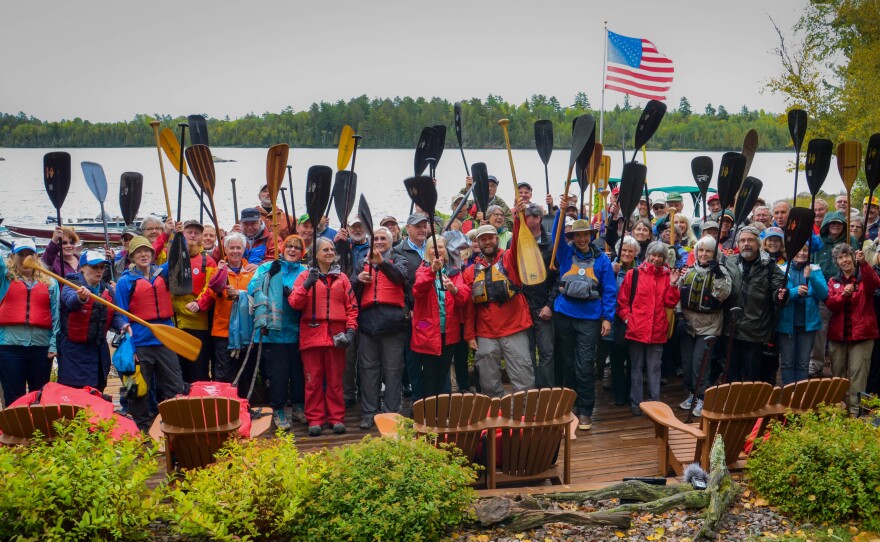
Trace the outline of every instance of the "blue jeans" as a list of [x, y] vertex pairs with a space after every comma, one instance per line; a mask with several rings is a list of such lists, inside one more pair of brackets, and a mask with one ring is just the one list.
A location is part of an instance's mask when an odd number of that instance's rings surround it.
[[807, 332], [801, 327], [797, 327], [793, 335], [777, 333], [777, 342], [779, 347], [782, 384], [784, 386], [791, 383], [807, 379], [811, 354], [816, 335], [815, 331]]
[[52, 362], [48, 357], [48, 346], [14, 346], [2, 345], [0, 349], [0, 384], [2, 384], [5, 405], [9, 405], [29, 391], [35, 391], [41, 389], [50, 379]]
[[571, 388], [577, 393], [575, 407], [579, 415], [592, 416], [595, 400], [595, 361], [597, 344], [600, 339], [600, 320], [586, 320], [574, 318], [560, 313], [554, 313], [556, 346], [554, 350], [555, 361], [562, 365], [564, 373], [564, 382], [556, 384]]

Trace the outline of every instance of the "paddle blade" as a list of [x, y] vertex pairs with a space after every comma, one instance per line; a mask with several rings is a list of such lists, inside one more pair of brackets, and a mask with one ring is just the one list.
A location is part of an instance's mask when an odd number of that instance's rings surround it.
[[734, 209], [735, 225], [740, 225], [746, 222], [750, 212], [754, 207], [760, 195], [763, 185], [762, 181], [754, 177], [747, 177], [743, 182], [740, 190], [737, 196]]
[[746, 158], [746, 162], [743, 174], [744, 177], [747, 177], [755, 154], [758, 146], [758, 132], [754, 129], [750, 129], [747, 133], [744, 139], [742, 153]]
[[186, 241], [183, 234], [175, 233], [169, 248], [168, 255], [168, 267], [169, 289], [171, 294], [180, 296], [192, 294], [193, 287], [192, 276], [192, 270], [190, 264], [189, 253]]
[[305, 199], [310, 222], [314, 228], [317, 228], [329, 202], [331, 187], [332, 171], [330, 167], [319, 165], [310, 167], [307, 174]]
[[137, 215], [141, 203], [143, 183], [143, 175], [136, 172], [126, 172], [121, 175], [120, 185], [119, 200], [121, 213], [125, 224], [130, 225], [133, 223]]
[[462, 121], [461, 117], [462, 113], [462, 107], [460, 102], [454, 102], [454, 129], [459, 147], [463, 147], [462, 140]]
[[851, 189], [859, 172], [861, 157], [861, 144], [857, 141], [846, 141], [839, 144], [837, 150], [837, 163], [839, 174], [848, 193]]
[[424, 127], [421, 133], [416, 148], [414, 158], [414, 176], [420, 176], [424, 172], [428, 165], [427, 158], [431, 157], [430, 152], [431, 151], [430, 147], [434, 133], [433, 127]]
[[209, 144], [207, 124], [206, 118], [202, 115], [188, 115], [187, 120], [190, 130], [190, 141], [193, 145], [198, 144], [208, 146]]
[[553, 125], [551, 121], [547, 120], [539, 120], [534, 123], [535, 146], [542, 161], [546, 166], [549, 162], [553, 148]]
[[445, 143], [447, 128], [445, 125], [433, 125], [434, 132], [434, 136], [431, 142], [430, 153], [430, 157], [435, 159], [434, 168], [438, 166], [439, 162], [445, 148]]
[[427, 176], [419, 176], [405, 179], [404, 182], [408, 195], [415, 205], [430, 216], [433, 217], [436, 207], [437, 197], [437, 192], [433, 180]]
[[332, 192], [332, 196], [338, 220], [342, 224], [347, 224], [347, 219], [353, 208], [357, 184], [357, 174], [346, 170], [336, 172]]
[[880, 133], [875, 133], [870, 136], [865, 158], [865, 175], [869, 189], [872, 193], [880, 183]]
[[707, 192], [713, 175], [714, 164], [710, 156], [699, 156], [692, 159], [691, 164], [692, 175], [702, 197], [705, 198]]
[[827, 139], [812, 139], [807, 146], [807, 154], [805, 162], [805, 172], [809, 188], [811, 195], [816, 196], [824, 183], [828, 173], [833, 152], [833, 142]]
[[44, 155], [43, 164], [44, 183], [46, 192], [55, 209], [61, 208], [69, 190], [71, 175], [71, 157], [69, 153], [65, 152], [51, 152]]
[[472, 165], [471, 172], [474, 183], [473, 188], [474, 199], [476, 203], [478, 211], [485, 214], [487, 210], [489, 198], [489, 184], [487, 167], [485, 163], [479, 162]]
[[637, 126], [635, 134], [635, 143], [634, 154], [648, 142], [657, 130], [666, 112], [667, 108], [666, 104], [657, 100], [650, 100], [646, 105], [643, 111]]
[[180, 356], [191, 361], [195, 361], [198, 357], [202, 347], [202, 343], [199, 339], [183, 330], [174, 327], [161, 324], [151, 324], [150, 330], [162, 344]]
[[807, 113], [802, 109], [795, 108], [790, 110], [788, 113], [788, 126], [792, 141], [796, 151], [799, 153], [802, 145], [807, 128]]
[[596, 183], [603, 165], [604, 155], [603, 156], [604, 148], [603, 143], [594, 143], [592, 155], [590, 161], [590, 166], [589, 177], [591, 183]]
[[623, 217], [628, 218], [634, 212], [643, 193], [646, 180], [647, 168], [642, 164], [632, 162], [624, 163], [620, 184], [619, 202]]
[[358, 205], [358, 216], [363, 223], [371, 238], [374, 230], [371, 211], [363, 194], [361, 194]]
[[[160, 145], [169, 161], [177, 172], [182, 174], [188, 177], [188, 172], [186, 163], [180, 161], [181, 153], [180, 145], [173, 131], [169, 128], [164, 128], [160, 133], [159, 137]], [[183, 172], [180, 171], [180, 164], [183, 163]]]
[[815, 216], [814, 210], [801, 207], [796, 207], [791, 209], [784, 233], [784, 246], [786, 255], [788, 259], [792, 258], [799, 252], [812, 236]]
[[[590, 141], [595, 141], [595, 118], [591, 115], [582, 115], [573, 120], [572, 133], [572, 143], [569, 163], [569, 167], [573, 168], [577, 162], [578, 158], [584, 153]], [[566, 178], [566, 183], [570, 180]]]
[[337, 170], [341, 171], [347, 168], [353, 154], [355, 143], [353, 137], [355, 133], [352, 127], [348, 125], [344, 125], [341, 131], [339, 139], [337, 159]]
[[207, 145], [199, 144], [193, 144], [184, 150], [185, 157], [191, 171], [196, 181], [202, 188], [209, 198], [213, 198], [215, 183], [215, 171], [211, 151]]
[[547, 271], [541, 251], [536, 239], [527, 229], [521, 229], [517, 238], [517, 261], [518, 273], [523, 284], [527, 286], [543, 284], [547, 277]]
[[727, 152], [722, 157], [719, 171], [718, 184], [718, 194], [723, 211], [732, 203], [738, 192], [742, 183], [743, 178], [742, 174], [745, 168], [746, 158], [740, 152]]
[[107, 193], [107, 181], [102, 166], [93, 162], [82, 162], [81, 165], [85, 180], [90, 190], [98, 201], [102, 203], [105, 201]]
[[270, 195], [270, 199], [274, 205], [286, 172], [289, 153], [289, 145], [285, 144], [278, 144], [273, 146], [268, 150], [267, 159], [266, 180]]

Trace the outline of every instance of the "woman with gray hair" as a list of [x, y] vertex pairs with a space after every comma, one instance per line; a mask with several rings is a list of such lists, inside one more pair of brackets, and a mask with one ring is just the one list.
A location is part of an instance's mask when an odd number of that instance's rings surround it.
[[670, 270], [666, 263], [668, 248], [666, 244], [654, 241], [646, 248], [646, 261], [636, 268], [628, 271], [619, 290], [617, 314], [627, 325], [625, 337], [629, 342], [629, 352], [631, 363], [630, 407], [634, 416], [641, 415], [640, 403], [643, 399], [643, 368], [647, 367], [649, 393], [649, 400], [654, 401], [660, 399], [661, 358], [664, 344], [667, 340], [669, 322], [666, 313], [666, 309], [675, 307], [679, 300], [679, 291], [677, 284], [681, 273], [676, 269]]
[[503, 208], [498, 205], [490, 205], [487, 210], [485, 223], [489, 224], [496, 228], [498, 236], [498, 246], [502, 248], [507, 248], [513, 232], [507, 228], [505, 222], [505, 213]]
[[706, 337], [721, 336], [724, 316], [721, 305], [731, 293], [732, 281], [728, 270], [715, 259], [716, 240], [710, 236], [703, 236], [694, 246], [695, 259], [694, 266], [686, 272], [680, 286], [680, 303], [683, 325], [679, 327], [679, 337], [684, 383], [689, 395], [679, 406], [689, 411], [695, 398], [697, 402], [693, 409], [693, 416], [701, 417], [703, 405], [703, 395], [709, 381], [709, 370], [701, 365], [706, 347]]
[[[611, 384], [615, 406], [624, 406], [629, 399], [631, 375], [628, 349], [623, 336], [626, 330], [621, 321], [616, 318], [610, 333], [604, 337], [596, 357], [604, 361], [604, 349], [610, 358], [611, 378]], [[619, 259], [611, 264], [617, 278], [618, 293], [628, 271], [636, 267], [635, 258], [640, 249], [638, 242], [632, 236], [625, 236], [618, 244], [617, 251]]]
[[154, 215], [149, 215], [142, 220], [139, 227], [145, 237], [149, 240], [151, 244], [161, 235], [164, 224], [160, 218]]

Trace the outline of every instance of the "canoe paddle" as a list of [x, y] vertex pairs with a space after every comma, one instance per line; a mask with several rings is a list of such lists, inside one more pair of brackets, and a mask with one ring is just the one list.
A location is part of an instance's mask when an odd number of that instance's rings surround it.
[[[620, 188], [618, 203], [624, 218], [624, 233], [628, 230], [630, 218], [637, 206], [645, 185], [647, 173], [647, 166], [634, 162], [629, 162], [624, 164], [623, 170], [621, 175]], [[619, 260], [619, 249], [616, 245], [615, 250], [615, 260]]]
[[[276, 209], [278, 193], [284, 178], [284, 173], [286, 169], [289, 155], [289, 145], [285, 144], [278, 144], [269, 148], [267, 155], [266, 180], [270, 199], [273, 210], [272, 220], [273, 226], [273, 241], [276, 247], [276, 259], [280, 258], [280, 251]], [[323, 216], [322, 212], [319, 217]]]
[[[658, 128], [666, 112], [667, 108], [666, 104], [657, 100], [650, 100], [646, 105], [642, 113], [635, 132], [635, 145], [631, 159], [631, 162], [635, 162], [638, 151], [644, 147], [653, 136]], [[651, 208], [651, 204], [647, 184], [644, 185], [644, 193], [649, 211]]]
[[[571, 184], [571, 176], [579, 158], [584, 152], [592, 152], [592, 147], [595, 140], [595, 119], [590, 115], [581, 115], [573, 120], [572, 125], [571, 148], [570, 153], [569, 166], [565, 181], [565, 196], [566, 202]], [[556, 270], [556, 255], [563, 229], [564, 221], [564, 209], [559, 209], [559, 217], [550, 264], [550, 270]], [[587, 151], [589, 145], [590, 150]]]
[[51, 152], [44, 155], [43, 162], [43, 170], [45, 190], [53, 206], [56, 210], [56, 220], [59, 227], [63, 225], [60, 211], [69, 190], [71, 174], [71, 157], [69, 153], [65, 152]]
[[[147, 328], [164, 345], [177, 354], [192, 361], [198, 358], [202, 345], [199, 339], [180, 329], [167, 325], [150, 323], [108, 301], [102, 297], [89, 292], [89, 296], [93, 301], [106, 306], [124, 315], [133, 321]], [[31, 257], [24, 260], [23, 265], [29, 268], [38, 269], [42, 272], [51, 276], [60, 283], [74, 289], [79, 289], [79, 286], [48, 270], [37, 262]]]
[[698, 156], [691, 160], [691, 169], [694, 180], [698, 188], [703, 209], [702, 218], [704, 223], [707, 219], [707, 193], [712, 178], [714, 166], [711, 157], [707, 156]]
[[[160, 166], [160, 170], [166, 206], [166, 217], [172, 216], [170, 203], [162, 156], [162, 148], [159, 131], [160, 121], [154, 120], [149, 123], [152, 128], [153, 128], [159, 162]], [[173, 139], [173, 132], [172, 134], [172, 141]]]
[[[329, 213], [329, 206], [333, 204], [334, 197], [337, 191], [334, 185], [340, 181], [340, 173], [344, 172], [348, 166], [354, 152], [354, 140], [352, 139], [355, 134], [354, 129], [348, 125], [344, 125], [340, 133], [337, 156], [337, 175], [327, 208], [321, 213]], [[342, 223], [341, 217], [339, 222]]]
[[[181, 150], [184, 145], [176, 139], [172, 130], [168, 128], [164, 128], [159, 134], [159, 143], [167, 158], [179, 175], [179, 184], [182, 186], [182, 177], [185, 177], [193, 192], [200, 200], [200, 204], [205, 213], [209, 214], [209, 218], [213, 220], [213, 217], [202, 199], [198, 190], [189, 175]], [[170, 204], [168, 210], [169, 217], [171, 215]], [[185, 122], [178, 125], [181, 125], [188, 126]], [[178, 202], [180, 202], [181, 193], [178, 197]], [[182, 192], [182, 188], [178, 191]]]
[[868, 212], [873, 201], [873, 195], [880, 181], [880, 133], [871, 134], [866, 152], [865, 159], [865, 175], [869, 190], [868, 204], [866, 208], [865, 218], [865, 222], [859, 242], [859, 248], [863, 245], [868, 227], [867, 220]]
[[743, 179], [742, 173], [745, 167], [747, 158], [738, 152], [727, 152], [722, 157], [719, 168], [718, 185], [718, 193], [722, 211], [726, 210], [734, 201], [740, 189]]
[[[525, 228], [525, 221], [524, 212], [519, 212], [520, 227], [516, 236], [516, 241], [518, 273], [522, 284], [527, 286], [541, 284], [547, 279], [547, 269], [540, 250], [536, 240], [529, 230]], [[509, 119], [502, 119], [497, 122], [502, 128], [507, 149], [515, 195], [518, 190], [508, 131]]]
[[331, 196], [339, 223], [345, 228], [347, 223], [347, 218], [353, 207], [357, 183], [357, 174], [346, 170], [336, 172]]
[[240, 219], [238, 208], [236, 186], [236, 178], [231, 178], [233, 202], [234, 211], [235, 215], [233, 223], [238, 223]]
[[[433, 178], [429, 176], [421, 176], [417, 177], [411, 177], [404, 180], [404, 185], [409, 196], [415, 205], [428, 215], [429, 224], [433, 246], [436, 247], [435, 223], [434, 220], [436, 211], [437, 193]], [[441, 282], [439, 289], [444, 291], [445, 289]], [[426, 258], [434, 256], [429, 255], [426, 250]]]
[[[167, 261], [168, 265], [169, 289], [172, 295], [181, 296], [191, 294], [193, 289], [192, 276], [188, 246], [182, 234], [174, 232], [168, 252]], [[177, 163], [176, 167], [179, 176], [178, 183], [178, 200], [176, 221], [180, 222], [182, 218], [182, 179], [186, 174], [184, 154], [180, 151], [184, 146], [187, 123], [179, 123], [180, 139], [176, 146], [177, 152]]]
[[806, 111], [796, 108], [788, 111], [788, 125], [790, 134], [796, 153], [796, 159], [794, 193], [792, 201], [792, 207], [796, 206], [798, 180], [799, 174], [800, 154], [802, 145], [807, 128], [807, 123], [808, 119]]
[[[367, 261], [369, 262], [374, 249], [374, 229], [371, 212], [364, 195], [361, 193], [358, 206], [358, 215], [360, 219], [369, 233], [370, 241], [369, 251], [367, 255]], [[369, 264], [369, 273], [372, 278], [373, 266]], [[355, 271], [357, 271], [357, 262], [355, 262]]]
[[[432, 147], [435, 136], [435, 131], [433, 127], [426, 127], [422, 129], [414, 154], [414, 177], [420, 177], [428, 167], [432, 156]], [[415, 203], [411, 202], [409, 214], [413, 213]]]
[[[811, 202], [810, 209], [814, 209], [816, 196], [824, 183], [828, 173], [833, 152], [833, 142], [827, 139], [814, 139], [808, 142], [805, 161], [805, 173], [811, 197]], [[811, 261], [812, 242], [808, 246], [808, 262]]]
[[743, 173], [744, 179], [747, 177], [753, 160], [757, 150], [759, 140], [757, 131], [754, 129], [750, 129], [746, 135], [743, 142], [742, 153], [746, 158], [746, 162]]
[[549, 186], [549, 180], [548, 165], [553, 149], [553, 125], [551, 121], [547, 120], [539, 120], [534, 123], [535, 144], [538, 153], [544, 165], [545, 173], [545, 179], [546, 193], [550, 195]]
[[[211, 215], [215, 230], [219, 231], [219, 225], [213, 217], [217, 216], [214, 200], [214, 193], [216, 182], [215, 171], [212, 154], [208, 146], [204, 144], [193, 144], [185, 150], [185, 157], [191, 171], [197, 182], [208, 199], [212, 211]], [[218, 244], [221, 259], [223, 259], [223, 243]]]
[[[191, 145], [199, 144], [209, 146], [206, 118], [202, 115], [188, 115], [187, 120], [190, 130], [190, 141]], [[204, 207], [200, 207], [200, 223], [204, 223]], [[199, 197], [201, 202], [204, 200], [204, 187], [200, 187]]]
[[294, 191], [292, 181], [292, 165], [287, 165], [287, 170], [288, 184], [290, 192], [291, 204], [291, 210], [294, 221], [296, 224], [297, 216], [295, 206]]
[[[343, 229], [347, 229], [348, 225], [347, 219], [353, 207], [357, 184], [357, 176], [355, 172], [356, 157], [359, 142], [362, 137], [355, 133], [352, 137], [353, 141], [353, 151], [352, 155], [351, 168], [349, 171], [350, 177], [350, 181], [346, 186], [344, 194], [344, 200], [346, 203], [344, 211], [345, 211], [341, 223]], [[337, 196], [337, 203], [339, 200]]]
[[472, 165], [471, 171], [474, 181], [472, 186], [475, 203], [478, 211], [483, 214], [484, 218], [487, 211], [489, 199], [489, 184], [487, 167], [485, 163], [479, 162]]
[[601, 142], [595, 142], [593, 151], [589, 167], [589, 203], [587, 215], [587, 219], [591, 221], [592, 225], [594, 197], [594, 186], [598, 191], [598, 181], [600, 173], [602, 169], [604, 158], [604, 147]]
[[735, 240], [739, 227], [747, 221], [751, 210], [753, 209], [760, 195], [763, 185], [762, 181], [754, 177], [748, 176], [743, 182], [736, 200], [734, 208], [734, 222], [733, 239]]
[[[307, 174], [306, 187], [306, 211], [313, 229], [311, 252], [312, 250], [311, 267], [317, 267], [316, 258], [316, 246], [317, 230], [324, 212], [328, 205], [330, 197], [332, 171], [330, 167], [319, 165], [310, 167]], [[318, 327], [316, 316], [316, 293], [313, 287], [312, 302], [312, 320], [308, 325], [312, 327]]]
[[143, 183], [143, 175], [136, 172], [126, 172], [121, 175], [120, 184], [119, 200], [121, 213], [126, 226], [130, 226], [136, 218], [141, 203]]
[[857, 141], [846, 141], [839, 144], [837, 150], [837, 164], [839, 173], [845, 187], [847, 194], [847, 224], [846, 235], [849, 235], [851, 208], [851, 193], [852, 187], [859, 173], [861, 157], [861, 144]]
[[287, 202], [286, 195], [287, 188], [283, 186], [280, 187], [281, 196], [280, 198], [282, 202], [285, 215], [289, 217], [289, 211]]
[[430, 164], [431, 170], [431, 178], [436, 180], [436, 169], [445, 148], [445, 143], [447, 128], [445, 125], [433, 125], [434, 134], [429, 147], [430, 151], [430, 157], [434, 161]]
[[584, 195], [589, 185], [590, 177], [588, 170], [594, 153], [595, 146], [594, 141], [588, 140], [587, 145], [582, 153], [577, 157], [576, 162], [575, 174], [580, 194], [578, 200], [579, 204], [578, 211], [578, 218], [583, 219], [584, 208], [586, 203]]
[[815, 220], [815, 215], [814, 210], [800, 207], [795, 207], [790, 210], [788, 221], [784, 231], [784, 247], [787, 259], [785, 274], [786, 280], [788, 280], [790, 268], [795, 255], [797, 255], [806, 243], [808, 243], [813, 234], [813, 227]]
[[[107, 224], [107, 217], [104, 208], [104, 203], [108, 190], [107, 181], [102, 166], [96, 163], [90, 162], [80, 162], [86, 183], [92, 193], [99, 202], [105, 240], [105, 248], [109, 249], [110, 245]], [[113, 265], [111, 261], [107, 261], [110, 269], [111, 280], [115, 281]]]
[[[467, 176], [472, 176], [469, 168], [463, 151], [462, 136], [462, 107], [460, 102], [454, 102], [454, 129]], [[467, 195], [464, 200], [467, 201]]]

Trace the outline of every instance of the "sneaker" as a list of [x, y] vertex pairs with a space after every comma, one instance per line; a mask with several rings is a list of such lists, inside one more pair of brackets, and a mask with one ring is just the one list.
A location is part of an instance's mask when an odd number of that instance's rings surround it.
[[314, 437], [320, 436], [322, 432], [322, 427], [319, 425], [313, 425], [308, 428], [308, 435]]
[[286, 431], [290, 430], [291, 426], [285, 414], [283, 409], [276, 409], [273, 414], [273, 420], [276, 428]]
[[697, 401], [693, 411], [693, 416], [698, 418], [701, 417], [702, 412], [703, 408], [703, 400], [699, 399], [697, 399]]
[[578, 429], [583, 430], [590, 430], [592, 426], [592, 422], [590, 416], [584, 415], [578, 415]]
[[300, 407], [294, 407], [292, 413], [292, 418], [299, 422], [307, 425], [308, 421], [303, 409]]
[[346, 432], [346, 425], [343, 423], [337, 423], [333, 425], [332, 430], [334, 434], [342, 434]]
[[689, 410], [691, 407], [693, 400], [694, 396], [693, 394], [689, 394], [689, 395], [684, 401], [680, 403], [679, 407], [684, 410]]
[[373, 417], [374, 416], [364, 416], [359, 425], [360, 430], [369, 430], [374, 427], [375, 423]]
[[631, 406], [631, 411], [632, 415], [637, 417], [642, 415], [643, 414], [641, 409], [637, 406]]

